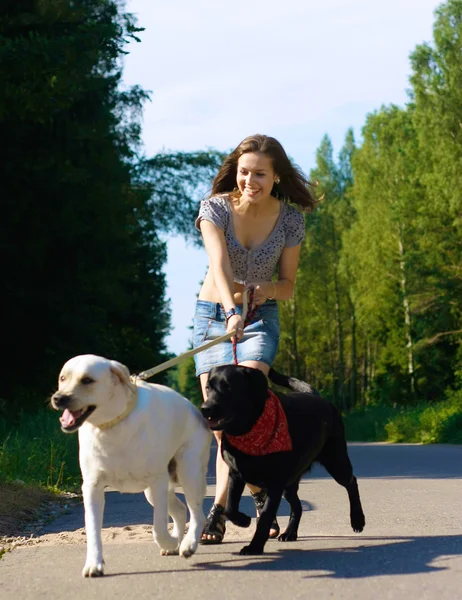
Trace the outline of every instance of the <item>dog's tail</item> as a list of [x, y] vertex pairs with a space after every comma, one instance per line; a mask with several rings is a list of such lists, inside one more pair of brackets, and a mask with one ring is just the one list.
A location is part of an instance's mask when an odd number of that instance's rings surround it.
[[320, 396], [319, 392], [312, 386], [306, 382], [293, 377], [290, 377], [280, 373], [271, 368], [269, 372], [269, 377], [270, 381], [277, 385], [287, 388], [295, 392], [309, 393], [313, 395]]

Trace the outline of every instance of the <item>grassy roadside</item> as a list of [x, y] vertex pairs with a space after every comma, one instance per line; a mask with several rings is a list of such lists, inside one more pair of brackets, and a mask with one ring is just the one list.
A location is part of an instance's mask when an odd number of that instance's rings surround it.
[[9, 482], [22, 479], [26, 484], [40, 486], [53, 490], [69, 490], [73, 491], [80, 486], [80, 471], [78, 461], [78, 436], [74, 434], [64, 434], [60, 428], [58, 413], [48, 409], [43, 409], [33, 414], [22, 414], [14, 426], [8, 426], [4, 423], [0, 424], [0, 481]]
[[361, 441], [366, 442], [383, 441], [393, 443], [418, 443], [427, 444], [431, 443], [462, 444], [462, 390], [448, 394], [446, 400], [430, 404], [417, 404], [409, 407], [386, 405], [370, 405], [351, 412], [344, 417], [348, 441]]
[[32, 534], [37, 527], [65, 511], [68, 504], [78, 498], [81, 482], [78, 461], [78, 435], [65, 435], [60, 429], [57, 413], [45, 408], [33, 415], [21, 415], [16, 424], [8, 427], [4, 421], [0, 425], [0, 559], [4, 552], [11, 549], [19, 539]]

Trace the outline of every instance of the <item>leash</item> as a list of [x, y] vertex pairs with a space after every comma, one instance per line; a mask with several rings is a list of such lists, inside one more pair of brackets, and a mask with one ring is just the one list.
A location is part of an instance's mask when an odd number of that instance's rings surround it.
[[[249, 294], [249, 305], [254, 307], [247, 311], [246, 310], [246, 314], [243, 313], [244, 319], [244, 329], [248, 325], [255, 315], [258, 308], [257, 306], [253, 306], [254, 288], [250, 287], [248, 290]], [[233, 355], [234, 364], [238, 366], [237, 353], [237, 342], [235, 337], [232, 343]]]
[[[217, 338], [179, 355], [152, 368], [142, 372], [137, 375], [132, 375], [131, 379], [135, 384], [137, 380], [145, 380], [167, 369], [176, 365], [182, 361], [218, 344], [228, 340], [237, 334], [237, 328], [231, 332]], [[243, 304], [242, 317], [243, 315], [245, 326], [254, 315], [258, 307], [255, 307], [248, 312], [248, 304], [252, 305], [254, 289], [249, 287], [249, 300], [247, 297], [247, 293], [244, 292], [243, 297]], [[237, 364], [236, 347], [236, 341], [233, 344], [233, 353], [235, 364]]]

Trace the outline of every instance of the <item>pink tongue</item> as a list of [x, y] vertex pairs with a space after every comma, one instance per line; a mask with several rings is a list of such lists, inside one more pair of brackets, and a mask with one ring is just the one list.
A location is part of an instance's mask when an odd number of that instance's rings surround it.
[[[60, 418], [60, 422], [62, 426], [67, 427], [72, 426], [75, 422], [75, 417], [73, 413], [67, 409], [65, 409], [61, 417]], [[77, 412], [76, 416], [79, 416]]]

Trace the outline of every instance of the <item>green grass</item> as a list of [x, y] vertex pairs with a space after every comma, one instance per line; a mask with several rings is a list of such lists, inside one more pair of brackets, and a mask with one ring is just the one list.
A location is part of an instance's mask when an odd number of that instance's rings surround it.
[[458, 444], [462, 443], [462, 391], [449, 393], [446, 400], [431, 404], [420, 404], [409, 407], [395, 407], [387, 405], [372, 405], [353, 411], [344, 417], [348, 441], [384, 441], [394, 443], [449, 443]]
[[76, 434], [64, 434], [60, 428], [58, 413], [49, 409], [43, 409], [32, 415], [23, 414], [18, 424], [12, 427], [4, 423], [0, 424], [0, 480], [8, 482], [19, 480], [29, 484], [36, 485], [56, 490], [77, 490], [80, 486], [81, 481], [78, 460], [78, 439]]
[[353, 411], [345, 415], [344, 418], [347, 439], [350, 441], [375, 442], [382, 441], [387, 441], [388, 437], [386, 427], [387, 423], [395, 417], [397, 411], [393, 406], [383, 405], [370, 405]]

